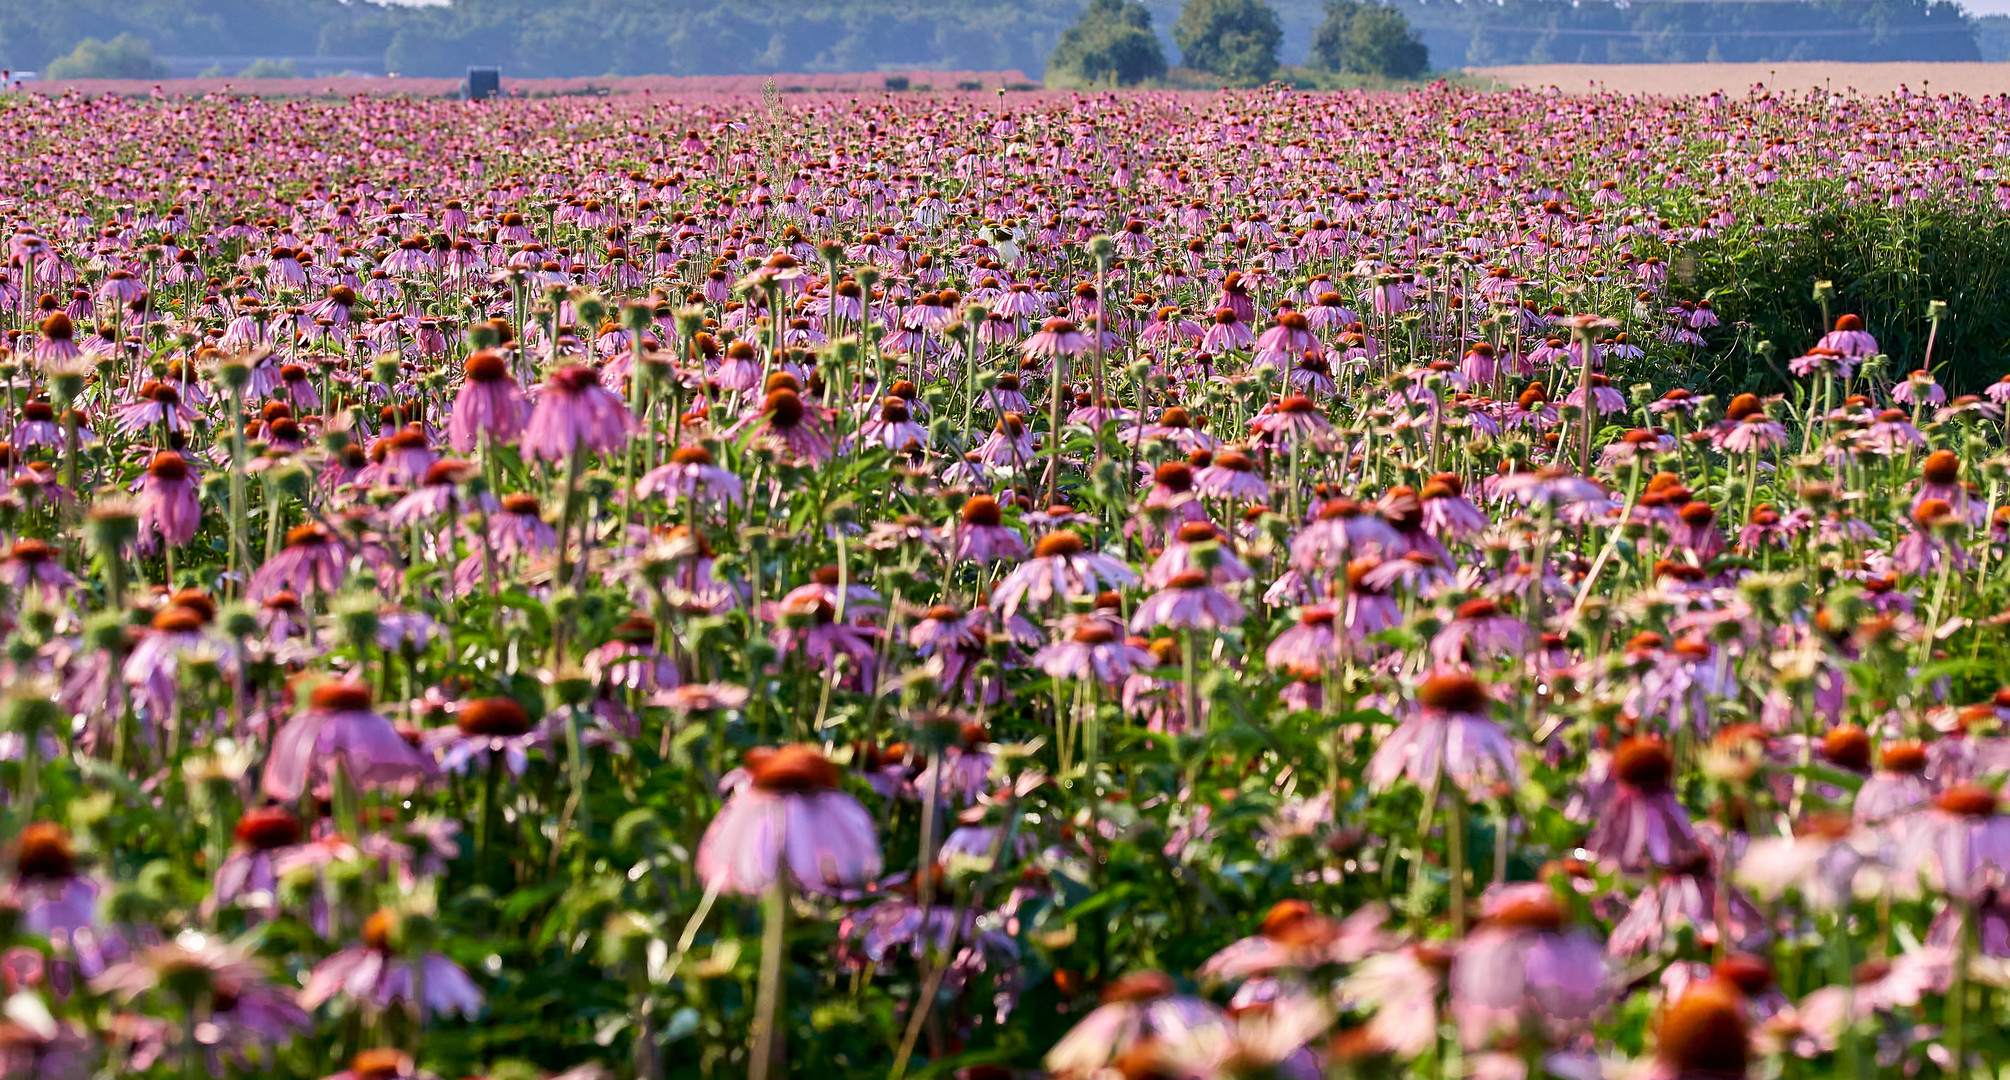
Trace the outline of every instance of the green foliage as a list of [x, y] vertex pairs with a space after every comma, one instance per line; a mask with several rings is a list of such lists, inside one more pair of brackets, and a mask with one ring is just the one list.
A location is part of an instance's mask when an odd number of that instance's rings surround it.
[[122, 79], [159, 78], [167, 73], [166, 67], [154, 61], [150, 42], [128, 34], [121, 34], [108, 42], [91, 37], [83, 38], [70, 53], [51, 62], [44, 75], [51, 79], [107, 78]]
[[1132, 85], [1164, 77], [1167, 67], [1158, 39], [1151, 29], [1151, 14], [1137, 0], [1092, 0], [1075, 23], [1064, 32], [1048, 62], [1048, 80], [1064, 85]]
[[259, 58], [251, 65], [239, 73], [240, 78], [283, 79], [299, 78], [298, 65], [291, 59], [276, 62], [265, 58]]
[[[1900, 377], [1923, 362], [1930, 327], [1927, 311], [1930, 301], [1945, 300], [1949, 310], [1934, 339], [1933, 362], [1938, 380], [1953, 393], [1978, 391], [2000, 374], [2010, 350], [2010, 223], [1997, 213], [1920, 205], [1891, 210], [1865, 205], [1818, 210], [1802, 223], [1770, 229], [1762, 243], [1743, 236], [1698, 244], [1691, 288], [1697, 296], [1710, 295], [1723, 323], [1738, 328], [1742, 345], [1716, 358], [1712, 381], [1737, 389], [1785, 389], [1787, 361], [1811, 348], [1822, 332], [1822, 307], [1812, 298], [1815, 281], [1832, 280], [1836, 289], [1831, 314], [1856, 313], [1874, 328], [1882, 350], [1893, 359], [1887, 377]], [[1775, 344], [1771, 365], [1753, 347], [1763, 340]]]
[[1173, 38], [1181, 51], [1183, 65], [1205, 71], [1243, 85], [1254, 85], [1269, 79], [1278, 69], [1277, 51], [1283, 35], [1276, 13], [1261, 0], [1187, 0], [1173, 28]]
[[1938, 60], [1971, 61], [1982, 59], [1973, 22], [1958, 5], [1942, 0], [1720, 0], [1710, 3], [1619, 3], [1598, 0], [1396, 0], [1433, 55], [1436, 67], [1526, 63], [1583, 63]]
[[[0, 66], [42, 71], [88, 35], [103, 40], [125, 33], [148, 40], [157, 54], [324, 57], [328, 67], [458, 77], [472, 64], [496, 64], [515, 77], [576, 77], [660, 73], [685, 75], [893, 70], [1022, 70], [1037, 77], [1086, 0], [676, 0], [460, 0], [431, 6], [295, 0], [0, 0]], [[2010, 19], [1970, 18], [1946, 0], [1719, 0], [1708, 4], [1616, 3], [1606, 0], [1389, 0], [1428, 48], [1435, 68], [1541, 60], [1602, 62], [1919, 59], [1972, 60], [2010, 56]], [[1297, 60], [1283, 42], [1310, 43], [1325, 14], [1323, 0], [1270, 0], [1276, 19], [1261, 18], [1257, 36], [1277, 43], [1252, 55]], [[1260, 80], [1273, 72], [1227, 74], [1215, 48], [1183, 46], [1187, 67], [1202, 67], [1233, 82]], [[1180, 16], [1179, 0], [1142, 0], [1161, 28]], [[1208, 0], [1200, 8], [1262, 11], [1258, 0]]]
[[1428, 68], [1428, 52], [1401, 12], [1386, 4], [1364, 0], [1328, 0], [1325, 19], [1315, 32], [1307, 65], [1332, 72], [1400, 78], [1416, 78]]

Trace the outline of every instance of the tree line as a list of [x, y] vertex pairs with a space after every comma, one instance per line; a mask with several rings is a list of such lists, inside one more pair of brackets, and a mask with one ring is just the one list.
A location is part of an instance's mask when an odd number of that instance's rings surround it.
[[1585, 0], [461, 0], [429, 7], [309, 0], [0, 0], [0, 66], [81, 76], [159, 77], [163, 59], [214, 56], [293, 58], [302, 76], [364, 71], [457, 76], [470, 64], [496, 65], [521, 77], [865, 71], [884, 69], [1020, 70], [1058, 85], [1133, 85], [1163, 80], [1175, 66], [1230, 84], [1253, 84], [1282, 71], [1397, 79], [1468, 65], [1507, 63], [1906, 59], [1969, 60], [2010, 58], [2010, 18], [1971, 18], [1949, 0], [1719, 0], [1709, 3]]

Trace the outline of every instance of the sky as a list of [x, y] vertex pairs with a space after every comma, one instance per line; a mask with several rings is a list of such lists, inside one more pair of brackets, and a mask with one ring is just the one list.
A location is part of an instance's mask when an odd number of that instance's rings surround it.
[[1978, 15], [2010, 14], [2010, 0], [1962, 0], [1962, 5], [1969, 13]]

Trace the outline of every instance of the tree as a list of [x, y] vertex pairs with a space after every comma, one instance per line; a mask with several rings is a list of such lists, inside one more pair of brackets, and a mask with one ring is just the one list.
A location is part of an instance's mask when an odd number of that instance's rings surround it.
[[276, 61], [264, 58], [260, 58], [247, 68], [239, 72], [239, 78], [280, 79], [290, 79], [300, 77], [296, 63], [291, 59]]
[[1328, 0], [1323, 21], [1315, 31], [1308, 59], [1309, 65], [1327, 71], [1392, 78], [1414, 78], [1423, 74], [1428, 67], [1428, 50], [1402, 13], [1386, 3], [1369, 0]]
[[1185, 66], [1205, 71], [1243, 85], [1254, 85], [1272, 77], [1278, 66], [1277, 51], [1283, 37], [1277, 14], [1261, 0], [1187, 0], [1172, 31]]
[[1167, 65], [1158, 40], [1151, 28], [1151, 14], [1138, 0], [1092, 0], [1075, 22], [1064, 31], [1048, 61], [1048, 79], [1061, 84], [1093, 85], [1113, 82], [1119, 85], [1132, 85], [1164, 76]]
[[89, 36], [82, 39], [69, 54], [51, 61], [43, 76], [49, 79], [80, 79], [85, 78], [130, 79], [160, 78], [167, 74], [168, 69], [154, 60], [150, 41], [122, 32], [108, 43]]

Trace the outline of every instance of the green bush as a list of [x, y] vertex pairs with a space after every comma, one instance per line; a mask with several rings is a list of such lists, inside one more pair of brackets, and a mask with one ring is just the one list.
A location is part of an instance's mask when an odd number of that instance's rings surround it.
[[297, 65], [293, 60], [275, 61], [259, 57], [252, 65], [238, 73], [240, 78], [255, 79], [290, 79], [299, 77]]
[[1173, 29], [1173, 37], [1181, 51], [1183, 64], [1247, 86], [1268, 80], [1278, 69], [1277, 51], [1283, 37], [1277, 14], [1261, 0], [1187, 0]]
[[53, 60], [47, 67], [45, 77], [51, 79], [81, 79], [85, 78], [134, 79], [160, 78], [167, 74], [167, 68], [153, 59], [151, 44], [145, 39], [122, 33], [108, 42], [91, 37], [82, 39], [68, 55]]
[[1048, 80], [1059, 85], [1132, 85], [1163, 77], [1168, 69], [1158, 39], [1151, 29], [1151, 15], [1144, 5], [1133, 0], [1092, 0], [1073, 25], [1064, 31], [1048, 61]]
[[[1936, 299], [1949, 305], [1934, 342], [1933, 361], [1938, 380], [1953, 393], [1978, 391], [2002, 372], [2010, 352], [2010, 220], [1992, 211], [1857, 205], [1814, 210], [1803, 222], [1771, 228], [1762, 239], [1733, 234], [1692, 247], [1693, 269], [1677, 261], [1678, 285], [1695, 296], [1709, 295], [1722, 321], [1738, 330], [1735, 344], [1709, 361], [1716, 369], [1704, 376], [1715, 384], [1742, 389], [1781, 389], [1788, 381], [1787, 362], [1814, 344], [1823, 330], [1823, 311], [1813, 294], [1816, 281], [1832, 281], [1836, 291], [1830, 314], [1859, 313], [1891, 361], [1890, 376], [1900, 376], [1922, 364], [1930, 326], [1926, 308]], [[1776, 352], [1769, 363], [1756, 347], [1759, 342], [1772, 341]]]
[[1314, 33], [1307, 65], [1330, 72], [1403, 79], [1421, 76], [1428, 68], [1428, 51], [1403, 14], [1387, 4], [1365, 0], [1327, 0], [1325, 18]]

